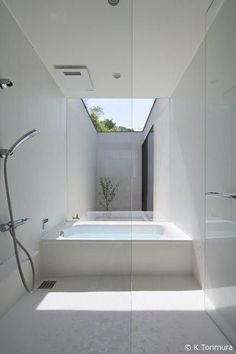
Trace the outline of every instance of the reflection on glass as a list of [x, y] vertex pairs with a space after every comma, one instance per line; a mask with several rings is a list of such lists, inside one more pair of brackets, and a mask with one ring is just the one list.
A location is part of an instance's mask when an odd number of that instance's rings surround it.
[[[236, 0], [227, 0], [220, 10], [207, 35], [206, 42], [206, 192], [236, 193], [236, 68], [235, 64], [236, 52], [236, 43], [235, 39], [236, 27], [235, 17], [236, 9]], [[206, 308], [228, 338], [236, 345], [236, 236], [236, 200], [221, 196], [207, 195], [206, 200]]]

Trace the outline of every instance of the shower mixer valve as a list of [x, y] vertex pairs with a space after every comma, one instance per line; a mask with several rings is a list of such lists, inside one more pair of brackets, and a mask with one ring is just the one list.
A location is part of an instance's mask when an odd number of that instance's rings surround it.
[[[4, 223], [0, 225], [0, 231], [3, 232], [9, 231], [12, 227], [12, 224], [10, 220], [8, 223]], [[23, 219], [14, 220], [14, 227], [16, 228], [26, 223], [29, 219], [30, 218], [21, 218]]]
[[[4, 159], [4, 178], [6, 194], [8, 208], [10, 219], [9, 223], [1, 224], [0, 227], [0, 231], [3, 232], [9, 231], [12, 238], [15, 256], [16, 261], [19, 274], [23, 285], [26, 291], [31, 294], [33, 292], [35, 284], [35, 269], [33, 260], [30, 254], [27, 250], [17, 238], [15, 230], [17, 227], [23, 225], [30, 218], [22, 218], [14, 221], [14, 219], [10, 195], [10, 191], [8, 179], [7, 168], [7, 164], [9, 157], [25, 142], [39, 133], [36, 129], [33, 129], [28, 132], [22, 136], [8, 149], [0, 149], [0, 157]], [[30, 263], [32, 274], [32, 283], [31, 287], [29, 287], [25, 278], [22, 268], [19, 252], [18, 245], [22, 251], [23, 251], [27, 258]]]

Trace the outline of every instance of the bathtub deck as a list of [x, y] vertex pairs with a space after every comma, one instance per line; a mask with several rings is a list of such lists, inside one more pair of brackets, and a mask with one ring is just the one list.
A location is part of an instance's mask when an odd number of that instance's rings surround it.
[[[71, 221], [58, 226], [43, 237], [41, 241], [41, 274], [45, 277], [87, 276], [98, 275], [112, 276], [121, 275], [129, 275], [132, 266], [132, 274], [137, 275], [157, 275], [184, 276], [193, 274], [193, 249], [192, 240], [184, 233], [172, 223], [165, 222], [161, 223], [147, 222], [141, 222], [131, 223], [119, 222], [84, 222], [78, 221], [71, 227]], [[78, 232], [78, 238], [63, 237], [59, 237], [60, 230], [65, 231], [74, 227]], [[155, 237], [155, 231], [162, 230], [163, 234], [155, 239], [145, 239], [145, 234], [149, 229]], [[116, 238], [123, 227], [128, 228], [126, 239]], [[138, 240], [132, 239], [132, 231], [139, 231], [142, 238]], [[114, 237], [107, 236], [106, 232], [111, 226], [114, 230]], [[83, 239], [79, 238], [79, 224], [82, 229]], [[96, 239], [96, 231], [99, 225], [100, 239]], [[92, 228], [92, 233], [87, 239], [85, 233], [86, 228], [90, 233]], [[102, 232], [104, 228], [104, 238]], [[143, 237], [141, 230], [143, 230]]]
[[[144, 277], [138, 276], [132, 277], [132, 294], [130, 290], [130, 277], [126, 276], [106, 277], [96, 277], [59, 278], [54, 288], [50, 290], [38, 290], [32, 295], [25, 295], [0, 321], [0, 354], [121, 354], [172, 354], [185, 353], [184, 345], [206, 343], [218, 345], [229, 344], [225, 338], [203, 310], [203, 294], [194, 280], [190, 277]], [[235, 351], [225, 351], [221, 353], [235, 353]]]

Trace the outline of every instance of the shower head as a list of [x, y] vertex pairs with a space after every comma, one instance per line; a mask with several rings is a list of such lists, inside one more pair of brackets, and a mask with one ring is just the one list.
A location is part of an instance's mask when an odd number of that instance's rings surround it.
[[5, 89], [13, 86], [13, 83], [8, 79], [4, 78], [0, 78], [0, 87], [1, 89]]
[[38, 131], [34, 129], [25, 134], [20, 138], [10, 147], [9, 152], [10, 155], [13, 154], [16, 149], [23, 143], [27, 140], [38, 134]]
[[0, 157], [6, 157], [13, 154], [16, 149], [23, 143], [30, 138], [38, 134], [39, 132], [37, 130], [33, 129], [25, 134], [14, 143], [10, 148], [11, 149], [0, 149]]

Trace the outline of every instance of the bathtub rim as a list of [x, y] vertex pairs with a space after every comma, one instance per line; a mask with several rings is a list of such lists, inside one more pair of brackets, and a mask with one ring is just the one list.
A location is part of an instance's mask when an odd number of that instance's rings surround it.
[[[134, 222], [126, 221], [77, 221], [66, 221], [61, 223], [57, 226], [51, 230], [43, 234], [41, 238], [40, 242], [59, 242], [63, 243], [67, 241], [70, 242], [89, 242], [87, 243], [96, 242], [109, 242], [107, 243], [116, 242], [114, 243], [121, 242], [128, 243], [137, 242], [141, 243], [142, 242], [154, 243], [159, 242], [192, 242], [192, 239], [185, 233], [174, 224], [169, 222], [156, 222], [150, 221], [151, 222], [136, 221]], [[67, 237], [62, 238], [58, 239], [59, 234], [63, 229], [74, 226], [97, 226], [95, 225], [106, 226], [130, 226], [131, 228], [134, 226], [161, 226], [164, 230], [163, 234], [160, 238], [154, 239], [141, 239], [139, 240], [130, 238], [128, 239], [116, 239], [118, 240], [110, 239], [79, 239]], [[169, 235], [169, 237], [166, 236]]]

